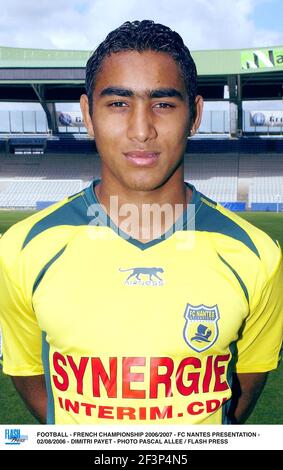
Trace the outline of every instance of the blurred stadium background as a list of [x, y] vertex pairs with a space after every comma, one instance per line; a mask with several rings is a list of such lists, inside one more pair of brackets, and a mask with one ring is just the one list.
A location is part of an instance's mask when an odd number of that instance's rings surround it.
[[[185, 178], [206, 195], [235, 211], [279, 240], [283, 247], [283, 70], [283, 45], [271, 48], [231, 50], [200, 51], [192, 53], [197, 65], [199, 76], [199, 92], [205, 99], [204, 117], [198, 135], [188, 141], [185, 163]], [[80, 96], [84, 91], [84, 66], [91, 52], [87, 51], [41, 50], [0, 47], [0, 233], [17, 221], [33, 212], [80, 190], [100, 175], [100, 164], [95, 145], [87, 136], [77, 104]], [[248, 422], [255, 424], [283, 424], [283, 411], [282, 388], [283, 370], [282, 366], [275, 372], [271, 373], [266, 387], [257, 407]], [[35, 423], [13, 389], [8, 378], [0, 372], [0, 423]], [[13, 104], [9, 110], [8, 102]]]

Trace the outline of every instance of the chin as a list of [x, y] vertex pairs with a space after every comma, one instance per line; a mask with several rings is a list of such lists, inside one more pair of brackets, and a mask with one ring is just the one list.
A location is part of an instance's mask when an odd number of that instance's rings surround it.
[[140, 176], [137, 178], [133, 177], [126, 180], [126, 185], [127, 185], [129, 189], [136, 191], [152, 191], [160, 187], [166, 181], [166, 177], [162, 179], [159, 174], [158, 176], [154, 177], [140, 177]]

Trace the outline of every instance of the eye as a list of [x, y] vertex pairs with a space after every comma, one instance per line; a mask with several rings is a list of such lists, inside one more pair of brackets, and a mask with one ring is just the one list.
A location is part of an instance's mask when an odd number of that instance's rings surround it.
[[109, 106], [110, 107], [119, 108], [128, 106], [127, 103], [120, 101], [114, 101], [116, 102], [109, 103], [108, 107]]
[[160, 102], [162, 103], [157, 103], [157, 104], [153, 106], [156, 108], [161, 109], [174, 108], [175, 106], [173, 104], [165, 102]]

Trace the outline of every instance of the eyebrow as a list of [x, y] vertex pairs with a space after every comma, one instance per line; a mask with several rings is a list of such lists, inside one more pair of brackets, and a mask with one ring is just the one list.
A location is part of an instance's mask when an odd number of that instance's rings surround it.
[[145, 93], [137, 93], [131, 89], [119, 87], [107, 87], [100, 92], [100, 97], [107, 96], [111, 96], [116, 95], [114, 96], [129, 97], [140, 97], [145, 95], [150, 98], [157, 98], [176, 97], [183, 101], [184, 101], [184, 97], [181, 92], [174, 88], [159, 88], [151, 90], [146, 90]]

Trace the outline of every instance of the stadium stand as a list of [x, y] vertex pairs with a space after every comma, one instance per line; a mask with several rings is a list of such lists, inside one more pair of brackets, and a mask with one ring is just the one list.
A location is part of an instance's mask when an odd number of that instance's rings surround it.
[[74, 154], [75, 153], [84, 154], [91, 153], [96, 150], [94, 142], [90, 140], [87, 136], [82, 134], [78, 136], [74, 135], [63, 134], [63, 135], [51, 138], [46, 141], [46, 149], [47, 153], [70, 153]]
[[1, 177], [7, 179], [30, 179], [47, 180], [65, 179], [69, 180], [78, 178], [84, 181], [88, 181], [93, 178], [98, 176], [100, 172], [100, 162], [98, 157], [94, 155], [69, 155], [57, 154], [46, 154], [42, 156], [38, 155], [9, 155], [0, 157], [0, 167]]
[[49, 181], [43, 180], [9, 181], [0, 180], [0, 207], [5, 208], [11, 207], [16, 208], [31, 208], [38, 207], [40, 202], [54, 201], [58, 201], [69, 195], [77, 192], [82, 189], [82, 184], [81, 180], [73, 180], [69, 181], [55, 180]]
[[52, 202], [60, 200], [68, 196], [81, 190], [82, 188], [82, 184], [81, 180], [29, 180], [23, 181], [25, 180], [0, 180], [0, 207], [5, 208], [31, 208], [40, 207], [41, 203]]
[[[283, 210], [283, 141], [279, 139], [258, 138], [224, 139], [215, 138], [205, 139], [196, 138], [189, 141], [185, 161], [185, 179], [195, 185], [198, 189], [209, 197], [235, 210], [251, 209], [256, 210]], [[85, 136], [65, 135], [37, 138], [27, 136], [4, 138], [0, 139], [0, 208], [38, 207], [38, 202], [47, 204], [74, 193], [87, 185], [90, 180], [100, 176], [100, 161], [94, 143]]]
[[0, 154], [5, 153], [6, 151], [6, 144], [5, 140], [0, 140]]
[[233, 202], [237, 201], [237, 189], [238, 167], [238, 154], [186, 154], [185, 165], [185, 179], [197, 187], [197, 189], [212, 199], [221, 202]]
[[[257, 210], [283, 210], [283, 141], [282, 94], [283, 64], [279, 58], [282, 50], [280, 46], [246, 49], [192, 51], [198, 70], [198, 93], [204, 97], [205, 103], [204, 113], [199, 135], [189, 140], [185, 160], [185, 178], [209, 197], [222, 203], [234, 210], [252, 209]], [[64, 109], [66, 103], [79, 103], [80, 94], [84, 93], [85, 65], [91, 51], [48, 50], [0, 47], [0, 102], [36, 103], [35, 109], [0, 109], [0, 174], [3, 180], [0, 186], [0, 206], [5, 207], [17, 207], [20, 202], [24, 205], [38, 207], [38, 203], [48, 203], [74, 191], [71, 180], [80, 180], [83, 187], [92, 179], [100, 176], [100, 165], [94, 142], [89, 139], [80, 116], [68, 110], [73, 108]], [[219, 102], [219, 109], [214, 107]]]
[[239, 168], [238, 187], [240, 187], [242, 182], [248, 189], [248, 207], [254, 210], [270, 210], [275, 211], [282, 210], [283, 194], [283, 161], [282, 154], [272, 153], [264, 153], [251, 156], [244, 154], [239, 160]]
[[249, 197], [249, 206], [254, 210], [276, 210], [277, 204], [282, 202], [283, 198], [283, 176], [265, 176], [261, 177], [254, 177], [252, 181], [250, 186]]

